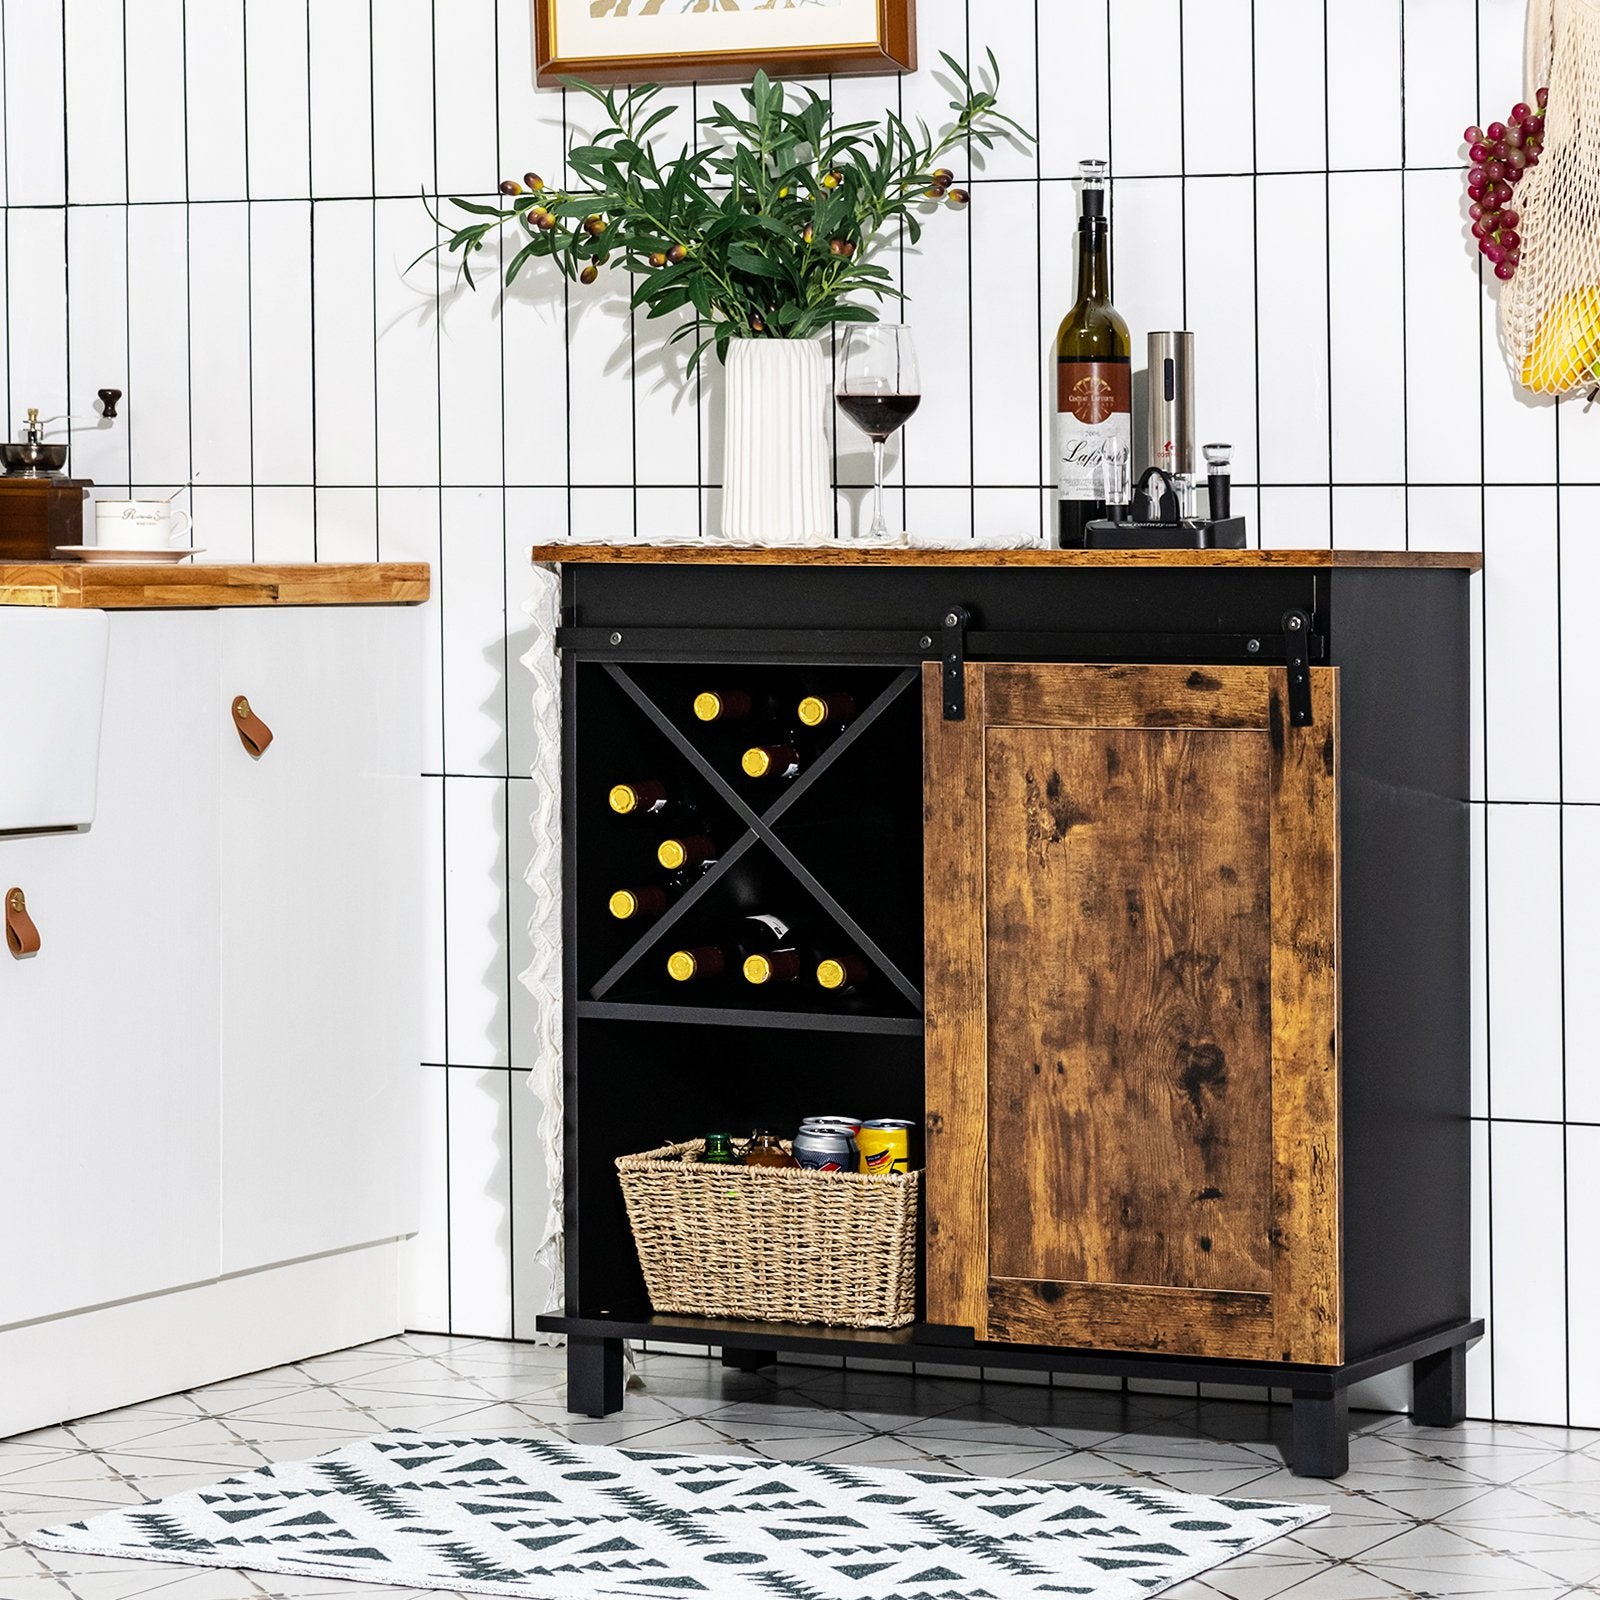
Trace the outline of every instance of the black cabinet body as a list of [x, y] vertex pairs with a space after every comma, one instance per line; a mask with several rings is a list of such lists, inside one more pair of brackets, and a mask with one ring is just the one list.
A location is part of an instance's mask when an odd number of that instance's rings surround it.
[[[935, 556], [858, 563], [629, 551], [610, 561], [574, 548], [562, 564], [567, 1309], [539, 1326], [572, 1335], [573, 1406], [595, 1412], [616, 1407], [615, 1342], [626, 1337], [720, 1348], [737, 1365], [786, 1349], [900, 1360], [1267, 1385], [1295, 1393], [1295, 1469], [1320, 1476], [1343, 1471], [1345, 1392], [1358, 1378], [1413, 1363], [1419, 1418], [1457, 1420], [1465, 1346], [1483, 1330], [1471, 1317], [1468, 834], [1470, 557], [1448, 565], [1223, 552], [1152, 560], [1062, 553], [1027, 564], [946, 564]], [[724, 1126], [784, 1125], [819, 1109], [886, 1115], [888, 1103], [922, 1108], [920, 670], [940, 660], [958, 686], [965, 661], [1264, 665], [1286, 660], [1296, 612], [1309, 621], [1311, 664], [1340, 668], [1340, 918], [1344, 1363], [1336, 1367], [975, 1343], [965, 1331], [926, 1323], [883, 1334], [651, 1315], [623, 1211], [613, 1157]], [[868, 708], [793, 798], [739, 789], [714, 795], [717, 828], [737, 843], [711, 878], [672, 910], [661, 941], [777, 895], [818, 908], [888, 975], [852, 1008], [750, 1006], [735, 993], [692, 1004], [656, 978], [660, 941], [607, 925], [601, 888], [632, 868], [631, 844], [596, 808], [602, 775], [658, 767], [705, 787], [691, 749], [696, 731], [680, 713], [692, 689], [735, 673], [780, 686], [851, 683]], [[863, 841], [851, 844], [852, 795], [860, 801]], [[869, 1081], [874, 1108], [854, 1106]]]

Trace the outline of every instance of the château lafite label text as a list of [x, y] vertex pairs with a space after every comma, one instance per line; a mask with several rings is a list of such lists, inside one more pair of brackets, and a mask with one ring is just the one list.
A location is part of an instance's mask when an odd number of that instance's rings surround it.
[[1096, 500], [1105, 497], [1105, 478], [1100, 466], [1106, 447], [1113, 439], [1120, 440], [1131, 460], [1131, 365], [1126, 362], [1063, 360], [1058, 362], [1057, 464], [1060, 495], [1068, 500]]

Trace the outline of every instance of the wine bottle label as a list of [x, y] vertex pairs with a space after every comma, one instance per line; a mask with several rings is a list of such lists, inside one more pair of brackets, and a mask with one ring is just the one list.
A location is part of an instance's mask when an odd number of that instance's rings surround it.
[[1121, 362], [1061, 360], [1058, 364], [1057, 468], [1060, 497], [1071, 500], [1105, 499], [1106, 477], [1102, 467], [1108, 444], [1119, 441], [1131, 462], [1131, 364]]

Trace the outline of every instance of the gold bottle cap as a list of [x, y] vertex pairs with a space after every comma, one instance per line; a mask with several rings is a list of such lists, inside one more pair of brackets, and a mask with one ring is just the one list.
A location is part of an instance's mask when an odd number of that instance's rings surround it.
[[828, 709], [826, 701], [818, 696], [807, 696], [798, 705], [798, 717], [802, 724], [808, 727], [819, 727], [827, 721]]
[[754, 954], [746, 958], [743, 964], [743, 974], [746, 980], [753, 984], [763, 984], [769, 981], [772, 975], [772, 964], [766, 955]]
[[636, 895], [626, 890], [619, 890], [611, 895], [608, 903], [611, 915], [620, 920], [626, 920], [634, 916], [638, 909], [638, 901]]
[[741, 759], [741, 766], [746, 775], [758, 778], [767, 775], [771, 766], [771, 758], [767, 751], [760, 747], [753, 747], [745, 751]]
[[634, 811], [638, 805], [638, 794], [632, 786], [627, 784], [617, 784], [609, 790], [608, 801], [611, 809], [618, 814], [625, 815]]
[[721, 717], [723, 710], [722, 697], [714, 692], [707, 691], [696, 695], [693, 704], [693, 711], [696, 718], [703, 722], [713, 722]]
[[667, 962], [667, 970], [670, 978], [683, 983], [690, 980], [697, 974], [698, 965], [692, 953], [685, 950], [677, 950], [670, 955]]
[[836, 959], [826, 959], [819, 964], [816, 971], [816, 977], [820, 986], [826, 989], [837, 989], [845, 986], [847, 974], [843, 963]]
[[657, 858], [660, 865], [668, 870], [676, 870], [684, 866], [688, 857], [688, 852], [683, 842], [677, 839], [667, 839], [658, 847]]

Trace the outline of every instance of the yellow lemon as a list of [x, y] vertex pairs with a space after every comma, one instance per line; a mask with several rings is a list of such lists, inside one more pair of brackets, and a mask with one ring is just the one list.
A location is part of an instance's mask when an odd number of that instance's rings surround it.
[[1566, 293], [1542, 318], [1532, 347], [1524, 361], [1521, 378], [1523, 385], [1536, 393], [1561, 394], [1575, 387], [1591, 373], [1600, 359], [1600, 285]]

